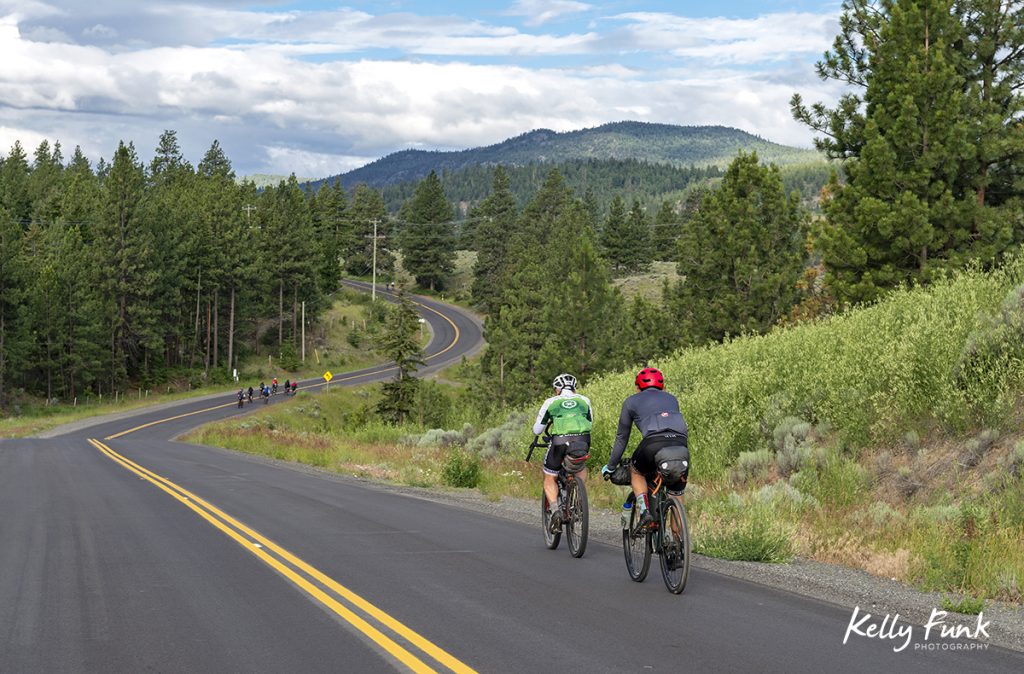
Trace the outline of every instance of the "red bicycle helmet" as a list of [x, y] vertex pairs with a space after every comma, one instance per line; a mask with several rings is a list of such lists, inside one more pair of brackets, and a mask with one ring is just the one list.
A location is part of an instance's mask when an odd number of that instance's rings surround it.
[[637, 375], [635, 381], [636, 386], [641, 390], [652, 387], [664, 390], [664, 378], [661, 372], [655, 368], [648, 367], [641, 370]]

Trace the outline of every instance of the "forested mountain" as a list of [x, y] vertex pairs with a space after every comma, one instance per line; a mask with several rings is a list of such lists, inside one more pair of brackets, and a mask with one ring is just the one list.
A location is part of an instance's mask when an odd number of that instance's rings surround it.
[[782, 164], [814, 162], [822, 158], [818, 152], [780, 145], [736, 129], [719, 126], [682, 126], [624, 121], [576, 131], [560, 133], [545, 129], [534, 130], [494, 145], [451, 152], [407, 150], [394, 153], [355, 170], [312, 183], [311, 187], [340, 178], [343, 185], [349, 186], [361, 183], [374, 187], [417, 181], [433, 171], [441, 174], [479, 165], [517, 167], [532, 164], [559, 164], [575, 160], [633, 160], [679, 166], [726, 166], [740, 150], [755, 151], [762, 160]]
[[[709, 179], [720, 177], [721, 171], [715, 166], [700, 168], [647, 163], [639, 160], [615, 160], [577, 159], [551, 164], [533, 162], [524, 166], [505, 167], [510, 190], [518, 208], [524, 207], [538, 191], [552, 168], [558, 169], [566, 185], [578, 196], [588, 195], [600, 212], [605, 212], [615, 194], [630, 202], [636, 198], [646, 206], [655, 208], [664, 200], [681, 201], [692, 187]], [[490, 194], [496, 165], [477, 165], [440, 174], [446, 197], [460, 207], [460, 216], [469, 208], [479, 203]], [[381, 191], [389, 211], [394, 212], [415, 193], [417, 182], [410, 181], [384, 186]], [[819, 187], [827, 182], [828, 174], [822, 172]]]

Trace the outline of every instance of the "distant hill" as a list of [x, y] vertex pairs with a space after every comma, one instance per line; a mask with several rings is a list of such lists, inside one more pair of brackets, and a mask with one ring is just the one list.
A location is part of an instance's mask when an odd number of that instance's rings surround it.
[[450, 152], [414, 150], [396, 152], [357, 169], [310, 183], [314, 189], [324, 182], [340, 178], [343, 185], [350, 188], [359, 182], [378, 187], [420, 180], [432, 170], [452, 172], [471, 167], [503, 165], [513, 167], [534, 164], [560, 164], [576, 160], [631, 160], [684, 167], [726, 167], [740, 150], [756, 151], [762, 160], [779, 164], [822, 162], [822, 156], [815, 151], [776, 144], [740, 130], [721, 126], [681, 126], [627, 121], [607, 124], [593, 128], [561, 133], [545, 129], [535, 130], [490, 146]]

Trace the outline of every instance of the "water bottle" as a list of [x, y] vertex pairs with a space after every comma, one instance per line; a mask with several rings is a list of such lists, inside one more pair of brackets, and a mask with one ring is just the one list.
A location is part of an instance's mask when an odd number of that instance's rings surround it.
[[633, 499], [629, 498], [624, 502], [621, 514], [621, 528], [625, 530], [630, 527], [630, 522], [633, 505]]

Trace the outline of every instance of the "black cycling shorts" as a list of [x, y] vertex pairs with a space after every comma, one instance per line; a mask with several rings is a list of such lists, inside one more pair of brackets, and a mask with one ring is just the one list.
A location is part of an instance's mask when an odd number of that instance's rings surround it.
[[[648, 480], [652, 480], [656, 477], [657, 471], [655, 456], [659, 450], [670, 447], [677, 447], [686, 448], [684, 435], [672, 432], [664, 432], [646, 437], [639, 443], [630, 460], [631, 465]], [[673, 484], [666, 485], [669, 490], [676, 493], [681, 493], [685, 488], [687, 477], [685, 474], [682, 479]], [[688, 449], [686, 455], [688, 461]]]
[[544, 472], [553, 475], [557, 475], [567, 456], [577, 459], [589, 457], [590, 433], [585, 434], [553, 436], [544, 461]]

